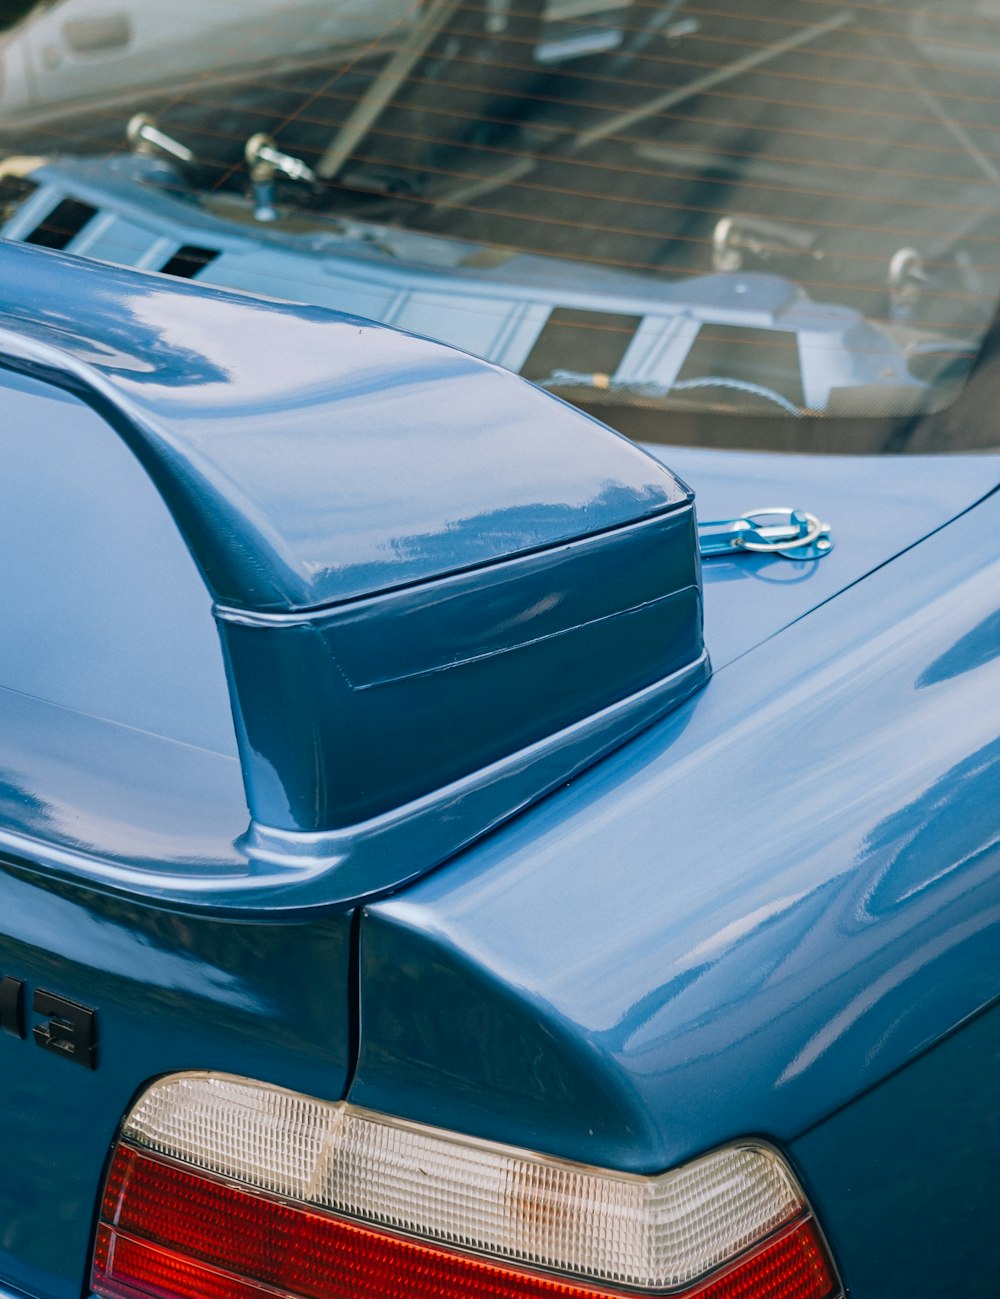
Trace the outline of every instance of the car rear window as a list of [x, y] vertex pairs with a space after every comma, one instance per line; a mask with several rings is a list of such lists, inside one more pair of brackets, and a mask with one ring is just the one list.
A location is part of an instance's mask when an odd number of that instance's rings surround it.
[[[188, 180], [203, 196], [247, 193], [246, 141], [261, 130], [318, 174], [315, 186], [278, 182], [277, 198], [308, 220], [354, 222], [373, 246], [380, 230], [432, 237], [406, 246], [405, 257], [433, 266], [435, 239], [469, 252], [444, 259], [464, 274], [557, 283], [535, 338], [515, 364], [528, 378], [648, 436], [659, 436], [669, 410], [674, 437], [822, 449], [905, 449], [994, 443], [992, 430], [962, 433], [935, 416], [954, 402], [977, 362], [1000, 296], [1000, 9], [985, 0], [841, 4], [834, 0], [386, 0], [367, 9], [312, 0], [246, 6], [175, 4], [168, 19], [148, 0], [121, 0], [130, 22], [113, 49], [75, 47], [69, 24], [90, 21], [91, 0], [65, 0], [30, 10], [4, 37], [5, 99], [0, 145], [6, 153], [92, 157], [122, 152], [129, 113], [145, 109], [198, 156]], [[691, 321], [684, 347], [668, 347], [649, 321]], [[176, 265], [211, 282], [212, 249], [191, 237], [204, 261]], [[35, 81], [21, 92], [11, 79], [16, 57], [34, 61]], [[37, 228], [32, 240], [60, 247], [61, 232]], [[308, 296], [307, 285], [286, 284], [287, 296]]]

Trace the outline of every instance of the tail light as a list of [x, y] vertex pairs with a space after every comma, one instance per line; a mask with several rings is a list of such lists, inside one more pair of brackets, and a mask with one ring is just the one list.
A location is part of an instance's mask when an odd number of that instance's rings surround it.
[[115, 1151], [101, 1204], [91, 1283], [94, 1292], [112, 1299], [326, 1299], [599, 1299], [666, 1294], [703, 1299], [833, 1299], [841, 1290], [804, 1196], [779, 1156], [752, 1141], [729, 1146], [663, 1175], [643, 1177], [572, 1164], [221, 1075], [185, 1073], [154, 1084], [130, 1113]]

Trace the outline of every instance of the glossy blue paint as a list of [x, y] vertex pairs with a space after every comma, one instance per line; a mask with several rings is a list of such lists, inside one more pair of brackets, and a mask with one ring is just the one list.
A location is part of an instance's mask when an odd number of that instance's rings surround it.
[[0, 604], [5, 612], [0, 648], [0, 687], [101, 720], [159, 736], [236, 760], [237, 751], [225, 671], [209, 594], [165, 504], [135, 457], [96, 413], [50, 385], [0, 370], [0, 556]]
[[690, 493], [672, 475], [625, 439], [505, 371], [440, 345], [323, 309], [278, 304], [5, 243], [0, 244], [0, 321], [17, 336], [5, 338], [6, 367], [23, 367], [79, 392], [111, 421], [142, 461], [176, 517], [217, 602], [253, 612], [313, 610], [623, 526], [690, 503]]
[[[245, 853], [248, 816], [208, 597], [164, 507], [139, 465], [95, 413], [55, 388], [9, 374], [4, 381], [7, 434], [0, 531], [4, 553], [17, 559], [5, 569], [2, 595], [10, 616], [0, 652], [5, 745], [1, 842], [22, 859], [33, 858], [58, 874], [84, 874], [117, 889], [201, 905], [293, 908], [332, 894], [305, 851], [269, 878]], [[775, 498], [810, 500], [837, 522], [839, 548], [821, 567], [760, 559], [714, 560], [704, 568], [708, 631], [716, 663], [723, 664], [794, 620], [967, 505], [988, 484], [996, 462], [990, 458], [865, 460], [729, 454], [672, 449], [709, 511]], [[392, 871], [401, 858], [416, 872], [410, 828], [405, 821], [384, 825], [378, 851]], [[382, 681], [396, 671], [392, 638], [367, 636], [359, 667]], [[503, 818], [509, 795], [493, 772], [482, 785], [489, 818]], [[448, 854], [452, 827], [430, 822], [423, 841], [433, 853]], [[40, 646], [34, 629], [55, 607], [61, 616]], [[366, 879], [340, 871], [344, 895], [366, 891]], [[396, 618], [405, 616], [406, 594], [386, 599]], [[280, 840], [262, 850], [289, 853], [294, 846]], [[85, 497], [77, 489], [89, 472], [95, 477]], [[94, 663], [115, 664], [114, 672], [94, 671]], [[23, 443], [13, 441], [18, 424], [26, 431]], [[394, 848], [387, 837], [394, 834], [406, 841]], [[423, 616], [417, 597], [413, 617]]]
[[5, 614], [0, 654], [0, 849], [60, 873], [94, 873], [124, 883], [145, 876], [179, 876], [195, 883], [207, 876], [244, 877], [248, 863], [235, 842], [247, 830], [248, 814], [222, 656], [208, 592], [163, 502], [134, 456], [94, 412], [52, 386], [7, 373], [0, 374], [2, 470], [0, 477], [0, 600]]
[[842, 1276], [850, 1295], [862, 1299], [899, 1295], [961, 1295], [970, 1299], [994, 1299], [1000, 1274], [1000, 1234], [996, 1229], [996, 1169], [1000, 1156], [1000, 1117], [997, 1110], [996, 1078], [1000, 1075], [1000, 1007], [966, 1024], [914, 1064], [896, 1074], [792, 1145], [790, 1152], [841, 1267]]
[[179, 1068], [211, 1068], [269, 1080], [332, 1100], [342, 1096], [349, 1066], [350, 916], [341, 915], [299, 924], [228, 922], [215, 915], [180, 914], [89, 891], [77, 884], [40, 879], [37, 873], [13, 863], [4, 851], [0, 857], [0, 974], [26, 981], [30, 994], [39, 987], [97, 1009], [98, 1067], [92, 1072], [36, 1048], [29, 1029], [39, 1018], [29, 1013], [26, 1041], [0, 1031], [0, 1095], [2, 1099], [2, 1139], [0, 1143], [0, 1282], [42, 1299], [79, 1299], [88, 1273], [93, 1215], [109, 1150], [124, 1112], [150, 1078]]
[[716, 673], [710, 688], [638, 740], [404, 895], [371, 906], [361, 926], [363, 1047], [350, 1097], [358, 1103], [589, 1162], [643, 1171], [662, 1169], [734, 1136], [756, 1131], [784, 1144], [873, 1086], [1000, 995], [994, 933], [1000, 914], [1000, 749], [995, 702], [1000, 696], [1000, 639], [996, 636], [1000, 496], [995, 496]]
[[[760, 1132], [790, 1153], [855, 1299], [996, 1296], [1000, 1263], [996, 1224], [1000, 746], [1000, 577], [996, 459], [798, 458], [674, 450], [661, 453], [695, 487], [704, 518], [775, 503], [806, 506], [831, 520], [838, 550], [820, 565], [741, 557], [695, 570], [688, 494], [620, 443], [485, 366], [366, 324], [163, 284], [28, 252], [11, 261], [0, 247], [0, 295], [16, 328], [55, 349], [21, 357], [55, 383], [67, 349], [107, 386], [96, 404], [128, 436], [124, 399], [167, 459], [132, 438], [148, 477], [79, 399], [0, 373], [0, 547], [8, 572], [0, 646], [0, 971], [97, 1007], [100, 1069], [91, 1075], [0, 1032], [0, 1299], [80, 1299], [104, 1164], [122, 1112], [155, 1075], [211, 1067], [333, 1099], [348, 1092], [360, 1103], [577, 1158], [653, 1172], [729, 1138]], [[421, 270], [359, 238], [236, 234], [231, 220], [133, 183], [157, 164], [125, 157], [60, 165], [102, 208], [87, 249], [115, 260], [210, 231], [224, 253], [212, 273], [265, 292], [286, 292], [292, 265], [315, 295], [366, 302], [522, 358], [554, 301], [590, 308], [628, 287], [623, 274], [525, 259], [484, 272], [467, 264]], [[847, 309], [812, 306], [787, 280], [711, 276], [647, 285], [625, 310], [803, 328], [825, 314], [855, 382], [889, 365], [914, 390], [903, 351]], [[367, 892], [401, 886], [479, 835], [473, 849], [359, 918], [342, 908]], [[701, 683], [700, 600], [717, 679], [664, 721], [663, 714]], [[16, 482], [30, 454], [51, 471], [43, 507]], [[803, 347], [822, 361], [804, 387], [811, 406], [830, 398], [827, 348]], [[224, 670], [232, 681], [255, 821], [251, 825]], [[204, 582], [150, 483], [156, 478], [208, 579]], [[979, 414], [995, 419], [996, 376], [986, 377]], [[646, 724], [648, 732], [582, 775], [595, 758]], [[33, 446], [35, 432], [59, 426], [60, 446]], [[26, 439], [10, 454], [10, 421], [23, 415]], [[511, 822], [512, 813], [575, 776], [568, 786]], [[582, 634], [573, 662], [561, 654], [566, 630]], [[977, 424], [967, 392], [951, 420]], [[364, 727], [377, 693], [378, 729]]]
[[710, 450], [687, 447], [649, 446], [649, 452], [665, 459], [694, 487], [699, 518], [730, 518], [737, 512], [776, 504], [804, 507], [831, 524], [836, 549], [820, 563], [743, 556], [719, 557], [703, 563], [706, 642], [717, 670], [944, 525], [1000, 484], [1000, 458], [994, 455], [930, 456], [815, 456]]
[[[0, 248], [0, 367], [75, 393], [118, 433], [157, 486], [214, 599], [252, 824], [242, 838], [243, 868], [214, 874], [204, 853], [200, 900], [238, 906], [342, 904], [398, 885], [444, 859], [641, 729], [704, 684], [710, 671], [702, 640], [699, 563], [691, 492], [661, 465], [622, 438], [513, 376], [461, 353], [326, 311], [266, 303], [10, 245]], [[44, 538], [30, 549], [17, 606], [26, 626], [36, 622], [24, 609], [43, 584], [35, 571], [48, 548]], [[45, 411], [18, 411], [10, 399], [10, 436], [38, 455], [31, 431]], [[188, 863], [151, 882], [157, 895], [194, 894]], [[108, 613], [107, 625], [126, 648], [129, 619]], [[119, 864], [103, 862], [97, 873], [126, 884]], [[280, 370], [264, 362], [275, 350], [284, 358]], [[614, 666], [594, 675], [596, 658]], [[73, 532], [68, 518], [53, 534]]]
[[[370, 908], [360, 925], [360, 1054], [350, 1096], [361, 1104], [591, 1162], [653, 1172], [731, 1137], [757, 1132], [791, 1148], [838, 1251], [873, 1250], [864, 1216], [890, 1211], [890, 1185], [874, 1181], [879, 1131], [899, 1123], [880, 1149], [894, 1151], [964, 1059], [938, 1040], [1000, 995], [990, 928], [996, 924], [1000, 763], [995, 708], [1000, 682], [996, 495], [944, 527], [996, 483], [995, 460], [863, 462], [824, 462], [677, 452], [713, 515], [774, 502], [772, 492], [830, 516], [839, 549], [819, 566], [740, 558], [740, 570], [706, 567], [707, 619], [721, 669], [709, 688], [611, 757], [415, 886]], [[332, 892], [321, 853], [332, 839], [301, 835], [302, 858], [282, 835], [239, 838], [247, 813], [233, 753], [180, 741], [167, 722], [197, 724], [164, 693], [156, 720], [137, 727], [113, 687], [80, 679], [94, 707], [0, 690], [5, 765], [0, 843], [0, 972], [98, 1007], [100, 1067], [94, 1075], [0, 1033], [0, 1079], [11, 1123], [0, 1146], [1, 1283], [46, 1299], [77, 1299], [84, 1278], [101, 1171], [119, 1119], [137, 1090], [160, 1072], [214, 1067], [334, 1100], [351, 1081], [354, 962], [349, 913], [281, 915], [364, 892], [362, 877], [341, 873], [346, 893]], [[501, 598], [485, 631], [463, 613], [464, 576], [447, 578], [455, 639], [442, 649], [416, 587], [378, 596], [378, 615], [413, 627], [413, 656], [400, 663], [378, 620], [342, 623], [344, 660], [363, 689], [477, 659], [460, 635], [487, 636], [484, 653], [505, 646]], [[656, 568], [659, 540], [694, 521], [685, 503], [629, 526], [629, 589], [670, 584], [677, 574]], [[413, 837], [404, 823], [374, 848], [398, 883], [427, 844], [444, 857], [453, 830], [437, 805]], [[71, 430], [95, 429], [93, 413], [18, 378], [6, 391]], [[601, 594], [578, 579], [576, 542], [551, 548], [571, 617], [585, 623]], [[322, 659], [333, 630], [326, 610], [277, 621]], [[948, 1138], [968, 1149], [989, 1107], [954, 1094]], [[485, 768], [483, 831], [516, 807], [496, 766]], [[837, 1153], [865, 1147], [868, 1198], [828, 1200], [855, 1183]], [[877, 1299], [889, 1253], [848, 1274], [856, 1299]], [[658, 625], [605, 651], [641, 658]], [[254, 637], [269, 621], [228, 615], [226, 625]], [[531, 615], [544, 638], [551, 612], [535, 599]], [[260, 915], [229, 916], [249, 894]], [[544, 779], [566, 775], [564, 751]], [[604, 551], [595, 573], [614, 571]]]
[[[654, 691], [661, 713], [707, 679], [693, 511], [689, 507], [609, 534], [603, 534], [304, 617], [276, 622], [221, 614], [220, 627], [251, 763], [248, 790], [255, 820], [265, 826], [310, 832], [342, 828], [396, 811], [448, 785], [450, 802], [462, 797], [461, 780], [538, 744], [569, 743], [579, 724], [609, 708], [617, 716], [601, 740], [605, 748], [626, 737], [642, 691]], [[608, 671], [594, 674], [594, 661], [608, 663]]]

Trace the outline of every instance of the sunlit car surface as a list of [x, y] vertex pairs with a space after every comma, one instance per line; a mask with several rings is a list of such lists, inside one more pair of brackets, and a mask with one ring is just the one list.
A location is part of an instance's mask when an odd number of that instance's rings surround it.
[[0, 588], [0, 1299], [445, 1299], [601, 1299], [664, 1294], [712, 1299], [843, 1299], [996, 1294], [1000, 961], [1000, 459], [995, 311], [1000, 292], [1000, 19], [988, 4], [517, 0], [175, 6], [28, 4], [0, 37]]

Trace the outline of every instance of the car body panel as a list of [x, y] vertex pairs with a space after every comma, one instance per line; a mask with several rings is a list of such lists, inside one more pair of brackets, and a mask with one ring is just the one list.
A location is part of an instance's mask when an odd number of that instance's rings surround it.
[[[316, 609], [622, 526], [686, 504], [691, 494], [659, 464], [618, 434], [501, 370], [459, 352], [359, 319], [291, 304], [256, 303], [249, 298], [4, 243], [0, 248], [3, 324], [52, 353], [21, 363], [96, 404], [140, 459], [170, 507], [217, 601], [255, 611], [285, 612]], [[273, 439], [280, 430], [286, 450], [276, 465]], [[81, 304], [76, 320], [67, 320], [66, 300]]]
[[807, 508], [830, 524], [834, 550], [819, 563], [740, 555], [712, 557], [703, 564], [706, 639], [716, 670], [749, 650], [940, 527], [990, 493], [1000, 482], [1000, 458], [993, 456], [834, 456], [778, 454], [653, 445], [646, 449], [672, 467], [686, 481], [695, 485], [699, 520], [727, 519], [739, 513], [777, 505]]
[[996, 1169], [1000, 1154], [1000, 1138], [995, 1083], [1000, 1063], [1000, 1009], [995, 1008], [965, 1024], [915, 1062], [792, 1144], [789, 1151], [838, 1258], [848, 1294], [864, 1299], [890, 1295], [949, 1295], [958, 1292], [970, 1299], [992, 1299], [1000, 1269], [1000, 1238], [996, 1230]]
[[[244, 870], [209, 869], [210, 854], [195, 854], [204, 903], [229, 898], [235, 907], [346, 905], [426, 871], [668, 711], [709, 678], [702, 633], [700, 565], [691, 491], [660, 463], [609, 429], [515, 376], [444, 346], [318, 309], [268, 303], [6, 243], [0, 249], [0, 367], [72, 393], [104, 419], [106, 441], [119, 437], [153, 482], [204, 579], [222, 649], [251, 824], [243, 837]], [[36, 489], [45, 476], [35, 425], [43, 410], [30, 407], [8, 425]], [[198, 889], [183, 853], [180, 868], [147, 882], [158, 896]], [[41, 586], [49, 564], [44, 536], [25, 549], [23, 564]], [[106, 622], [117, 649], [94, 657], [110, 662], [132, 635], [128, 615], [116, 619], [108, 608]], [[32, 579], [20, 577], [13, 601], [31, 626]], [[127, 883], [119, 861], [96, 862], [96, 875]], [[44, 806], [46, 791], [21, 770], [16, 783]], [[64, 545], [73, 510], [52, 524], [55, 545]], [[138, 536], [128, 559], [145, 579]], [[290, 358], [279, 368], [268, 363], [275, 349]], [[70, 653], [70, 627], [54, 639]], [[610, 666], [596, 677], [591, 664], [602, 656]], [[92, 494], [110, 491], [98, 477]]]
[[[902, 1228], [891, 1216], [875, 1254], [866, 1223], [892, 1196], [875, 1156], [896, 1147], [873, 1098], [885, 1094], [893, 1121], [906, 1132], [927, 1121], [923, 1099], [937, 1088], [938, 1037], [998, 997], [995, 957], [997, 754], [994, 716], [982, 701], [997, 698], [996, 495], [809, 612], [783, 605], [784, 632], [761, 621], [744, 628], [758, 643], [719, 671], [709, 691], [531, 812], [398, 897], [373, 906], [360, 923], [360, 1021], [355, 1015], [350, 915], [295, 923], [256, 923], [144, 905], [45, 876], [4, 854], [1, 973], [97, 1008], [99, 1070], [79, 1069], [2, 1034], [4, 1076], [18, 1121], [5, 1132], [0, 1208], [7, 1226], [0, 1269], [6, 1284], [35, 1296], [72, 1299], [85, 1275], [100, 1175], [120, 1117], [147, 1080], [182, 1065], [256, 1077], [332, 1100], [343, 1094], [399, 1115], [632, 1171], [658, 1171], [729, 1137], [757, 1133], [789, 1149], [839, 1258], [862, 1259], [848, 1275], [854, 1296], [877, 1299]], [[989, 1104], [973, 1086], [970, 1105], [952, 1110], [934, 1149], [967, 1148], [982, 1130]], [[861, 1196], [837, 1197], [860, 1173], [841, 1161], [845, 1143], [872, 1153]], [[926, 1248], [949, 1226], [956, 1249], [973, 1245], [947, 1212]], [[740, 582], [719, 580], [717, 613]], [[52, 1249], [51, 1205], [58, 1203], [58, 1251]], [[724, 478], [741, 466], [708, 456]], [[353, 1085], [350, 1072], [359, 1031], [362, 1051]], [[989, 467], [962, 461], [975, 482]]]
[[[101, 512], [121, 526], [132, 520], [114, 563], [109, 556], [96, 565], [82, 543], [79, 554], [59, 559], [61, 539], [54, 548], [44, 591], [25, 590], [15, 600], [28, 627], [45, 614], [45, 599], [54, 599], [67, 617], [82, 627], [88, 609], [99, 606], [106, 616], [106, 641], [87, 643], [76, 677], [39, 684], [33, 676], [53, 655], [32, 657], [18, 639], [6, 648], [31, 669], [14, 683], [26, 699], [4, 692], [5, 714], [11, 744], [5, 781], [8, 814], [2, 841], [22, 860], [34, 858], [56, 874], [82, 873], [110, 887], [147, 896], [183, 897], [188, 905], [235, 907], [343, 905], [349, 899], [401, 883], [400, 875], [371, 874], [371, 853], [348, 871], [339, 867], [341, 883], [332, 890], [315, 868], [343, 850], [343, 839], [306, 844], [299, 865], [284, 859], [270, 875], [260, 867], [261, 852], [289, 852], [295, 844], [266, 842], [262, 850], [260, 826], [273, 826], [278, 815], [259, 817], [250, 826], [218, 654], [218, 645], [209, 621], [208, 592], [201, 591], [205, 617], [197, 624], [178, 617], [184, 601], [168, 592], [198, 584], [197, 573], [176, 537], [179, 554], [174, 559], [163, 538], [155, 561], [162, 595], [127, 633], [133, 640], [127, 663], [139, 673], [135, 680], [117, 675], [112, 685], [87, 665], [92, 660], [109, 662], [132, 613], [143, 603], [148, 580], [146, 567], [126, 557], [152, 545], [150, 536], [140, 541], [144, 519], [156, 520], [160, 534], [172, 530], [169, 516], [140, 469], [93, 412], [54, 388], [11, 375], [7, 378], [8, 410], [17, 410], [21, 400], [42, 401], [47, 437], [59, 434], [66, 446], [58, 454], [62, 462], [73, 444], [82, 460], [78, 474], [86, 475], [88, 463], [101, 477], [100, 490], [118, 498], [114, 510]], [[972, 504], [994, 482], [996, 461], [989, 457], [876, 461], [828, 458], [817, 461], [785, 456], [677, 451], [686, 471], [698, 480], [704, 508], [709, 514], [736, 514], [775, 495], [809, 503], [830, 516], [837, 541], [835, 551], [819, 565], [755, 556], [714, 559], [704, 568], [715, 659], [719, 667], [781, 629]], [[59, 344], [66, 342], [61, 293], [90, 287], [100, 275], [101, 295], [87, 308], [98, 312], [89, 326], [82, 315], [75, 321], [73, 346], [88, 358], [101, 337], [107, 371], [118, 384], [129, 374], [143, 377], [130, 388], [128, 400], [145, 402], [144, 411], [155, 410], [158, 401], [168, 430], [167, 461], [173, 459], [175, 476], [191, 483], [191, 473], [204, 474], [205, 462], [198, 439], [217, 449], [210, 496], [230, 494], [229, 511], [236, 510], [246, 493], [233, 492], [227, 475], [218, 466], [237, 454], [238, 433], [209, 429], [219, 397], [209, 402], [200, 383], [177, 387], [208, 368], [226, 376], [239, 409], [232, 426], [237, 430], [252, 398], [265, 407], [282, 400], [281, 419], [287, 423], [294, 397], [284, 375], [247, 376], [223, 353], [183, 348], [173, 373], [170, 335], [159, 332], [173, 310], [195, 311], [202, 300], [234, 313], [234, 319], [286, 324], [354, 329], [343, 320], [301, 309], [258, 306], [193, 286], [161, 286], [140, 276], [105, 271], [50, 254], [8, 246], [3, 253], [13, 271], [7, 293], [14, 294], [19, 276], [36, 267], [28, 297], [42, 321], [30, 322], [25, 307], [10, 307], [10, 317], [17, 328], [45, 332]], [[508, 531], [494, 530], [488, 545], [520, 547], [557, 536], [568, 527], [599, 526], [622, 514], [613, 512], [606, 479], [602, 483], [592, 459], [586, 462], [589, 433], [605, 434], [592, 420], [580, 419], [552, 399], [539, 396], [541, 413], [551, 409], [566, 420], [564, 441], [552, 441], [550, 474], [561, 457], [570, 459], [564, 480], [577, 495], [599, 482], [601, 502], [583, 516], [566, 499], [561, 508], [530, 509], [526, 497], [523, 509], [512, 512]], [[659, 472], [641, 452], [633, 452], [618, 438], [610, 437], [608, 465], [621, 465], [632, 478], [620, 483], [625, 515], [653, 504], [653, 515], [666, 504], [669, 529], [669, 510], [686, 499], [675, 479]], [[285, 507], [292, 489], [285, 490], [272, 489], [269, 514], [250, 510], [252, 527], [245, 531], [234, 561], [249, 573], [243, 594], [262, 581], [257, 552], [247, 539], [263, 537], [277, 569], [291, 548], [274, 542], [269, 517], [296, 522]], [[412, 877], [449, 854], [462, 839], [454, 835], [454, 818], [426, 820], [421, 851], [416, 852], [412, 822], [392, 823], [390, 831], [406, 839], [406, 872]], [[489, 773], [477, 822], [469, 834], [474, 836], [539, 794], [539, 779], [519, 769], [512, 774], [517, 786], [512, 795], [496, 770]], [[260, 693], [258, 714], [275, 733], [269, 749], [281, 750], [296, 700], [284, 697], [278, 709], [272, 679], [284, 679], [281, 671], [258, 670], [257, 647], [250, 645], [247, 694]], [[422, 659], [400, 666], [401, 654], [394, 652], [382, 666], [371, 657], [371, 645], [378, 646], [383, 622], [377, 618], [361, 624], [361, 671], [376, 680], [427, 669], [428, 628], [421, 623]], [[396, 512], [389, 510], [384, 559], [367, 576], [377, 585], [394, 581], [389, 554], [416, 548], [425, 566], [433, 554], [416, 538], [411, 548]], [[288, 634], [300, 636], [310, 631], [339, 637], [337, 655], [345, 671], [351, 671], [350, 642], [344, 639], [369, 605], [362, 602], [327, 630], [324, 614], [314, 626], [294, 626]], [[294, 729], [306, 735], [306, 759], [322, 746], [322, 734], [311, 740], [319, 681], [330, 654], [321, 644], [318, 662], [310, 668], [312, 686], [300, 702], [305, 710]], [[4, 521], [12, 553], [27, 544], [37, 560], [45, 544], [34, 532], [45, 525], [29, 511], [21, 518], [7, 510]], [[473, 569], [466, 577], [454, 576], [429, 603], [431, 615], [437, 603], [460, 604], [465, 586], [475, 595], [489, 583]], [[392, 599], [385, 612], [395, 620], [404, 615], [427, 621], [427, 602], [419, 587]], [[50, 761], [45, 755], [60, 727], [70, 748], [90, 754], [86, 766]], [[561, 768], [564, 774], [582, 768], [604, 748], [586, 733]], [[83, 541], [87, 502], [70, 491], [58, 531], [80, 527]], [[148, 330], [143, 338], [126, 339], [115, 321], [115, 312], [145, 315]], [[443, 546], [457, 546], [456, 555], [471, 563], [478, 552], [463, 549], [450, 523], [441, 530], [438, 563], [447, 564]], [[648, 724], [665, 710], [656, 697], [635, 714], [631, 727]], [[300, 598], [306, 598], [305, 573], [314, 577], [318, 566], [311, 558], [296, 569]], [[435, 440], [433, 410], [429, 407], [424, 425], [435, 449], [446, 446], [446, 425], [442, 423], [440, 444]], [[622, 587], [607, 566], [615, 557], [609, 552], [599, 579], [608, 590]], [[637, 551], [628, 562], [629, 581], [635, 585], [646, 561]], [[532, 625], [549, 617], [544, 588], [530, 600], [541, 612]], [[401, 339], [406, 364], [419, 354], [420, 344]], [[229, 638], [259, 637], [259, 630], [226, 627]], [[419, 765], [419, 754], [403, 745], [397, 760]], [[447, 368], [449, 354], [428, 344], [428, 355]], [[522, 467], [519, 480], [532, 492], [543, 490]], [[501, 490], [495, 481], [480, 486], [483, 501]], [[233, 541], [220, 516], [213, 524], [228, 546]], [[497, 624], [498, 645], [508, 643], [510, 628]], [[332, 536], [322, 543], [334, 552], [347, 541]], [[205, 682], [192, 672], [192, 655], [205, 669]], [[123, 694], [132, 703], [133, 711], [116, 714]], [[300, 781], [308, 807], [316, 806], [313, 791]], [[337, 382], [352, 384], [327, 376], [324, 391], [338, 392]], [[471, 611], [469, 628], [482, 627], [482, 614]], [[255, 731], [252, 753], [269, 748]], [[585, 597], [567, 588], [566, 606]], [[469, 545], [483, 546], [470, 522]], [[586, 600], [592, 604], [600, 595], [600, 589], [586, 591]], [[347, 459], [360, 455], [365, 440], [359, 440]], [[514, 379], [516, 397], [530, 390]], [[587, 623], [587, 610], [574, 614], [577, 622]], [[79, 617], [72, 614], [73, 601], [82, 601]], [[86, 346], [78, 340], [82, 330], [92, 337]], [[536, 567], [539, 561], [528, 555], [522, 564]], [[653, 549], [660, 549], [668, 533], [662, 532]], [[193, 456], [193, 469], [176, 472]], [[175, 669], [184, 662], [183, 687]], [[686, 580], [679, 571], [672, 581], [679, 586]], [[463, 728], [458, 715], [453, 729], [458, 736]], [[385, 849], [376, 843], [374, 850], [387, 860]], [[384, 448], [377, 451], [376, 462], [386, 459]], [[257, 485], [271, 486], [262, 472]], [[186, 420], [195, 426], [189, 442]], [[746, 496], [750, 490], [761, 493], [757, 500]], [[379, 365], [389, 366], [392, 360], [384, 355]], [[310, 389], [307, 404], [319, 399]], [[191, 498], [204, 511], [196, 491]], [[167, 622], [157, 631], [156, 617]], [[272, 597], [283, 586], [270, 586]], [[207, 672], [214, 660], [215, 678]], [[149, 382], [155, 373], [163, 382]], [[122, 733], [121, 723], [134, 728]]]
[[1000, 759], [994, 702], [1000, 695], [996, 546], [1000, 496], [995, 496], [716, 674], [712, 687], [637, 741], [405, 894], [372, 906], [361, 926], [363, 1047], [350, 1097], [358, 1103], [600, 1164], [653, 1172], [749, 1130], [786, 1143], [921, 1053], [941, 1035], [1000, 996], [993, 931], [1000, 909], [998, 891]]
[[[179, 1066], [214, 1069], [272, 1081], [332, 1100], [341, 1097], [348, 1074], [351, 1043], [351, 917], [347, 913], [306, 924], [227, 922], [216, 915], [182, 914], [91, 891], [81, 884], [41, 878], [3, 853], [0, 859], [3, 935], [0, 945], [0, 974], [26, 984], [25, 1039], [0, 1031], [0, 1069], [3, 1079], [3, 1138], [0, 1144], [0, 1278], [40, 1299], [77, 1297], [87, 1274], [94, 1208], [112, 1141], [125, 1111], [150, 1079]], [[38, 1048], [31, 1037], [33, 996], [40, 988], [97, 1010], [97, 1069], [87, 1069]]]
[[[64, 0], [0, 42], [0, 104], [13, 109], [0, 169], [0, 412], [42, 472], [19, 500], [14, 456], [0, 475], [0, 551], [18, 573], [0, 656], [0, 1299], [77, 1299], [86, 1290], [104, 1173], [123, 1116], [151, 1080], [190, 1070], [217, 1071], [590, 1165], [655, 1175], [726, 1143], [761, 1143], [793, 1166], [853, 1299], [995, 1294], [1000, 880], [1000, 457], [892, 457], [885, 452], [996, 446], [1000, 351], [988, 86], [945, 75], [941, 13], [990, 21], [981, 1], [808, 16], [792, 0], [667, 22], [679, 3], [600, 14], [588, 0], [522, 6], [351, 0], [170, 11], [134, 0]], [[699, 564], [692, 492], [706, 521], [778, 505], [815, 510], [834, 545], [817, 564], [746, 553]], [[681, 449], [644, 453], [496, 367], [500, 363], [651, 441], [872, 451], [864, 460]], [[57, 1051], [44, 993], [96, 1018], [96, 1055]], [[264, 129], [332, 183], [281, 182], [244, 141]], [[140, 108], [199, 155], [176, 167], [124, 127]], [[377, 726], [341, 734], [339, 707], [386, 689]], [[595, 64], [592, 32], [545, 32], [550, 20], [593, 18], [621, 55]], [[389, 26], [386, 43], [348, 52], [344, 43]], [[598, 711], [566, 723], [571, 687]], [[489, 723], [525, 746], [497, 758]], [[322, 782], [334, 771], [356, 782], [343, 802]], [[103, 434], [130, 462], [89, 455]], [[558, 648], [583, 629], [569, 674]], [[509, 576], [522, 602], [494, 598]]]
[[[236, 760], [237, 751], [223, 661], [208, 591], [159, 493], [131, 452], [96, 413], [51, 384], [0, 370], [4, 420], [3, 475], [0, 511], [0, 549], [7, 559], [3, 575], [3, 601], [8, 613], [0, 646], [0, 682], [5, 688], [82, 714]], [[40, 638], [37, 630], [52, 618], [62, 634]], [[62, 639], [71, 633], [75, 653], [67, 655]], [[36, 490], [40, 477], [48, 489], [39, 503]], [[114, 671], [94, 670], [101, 664], [114, 665]]]

